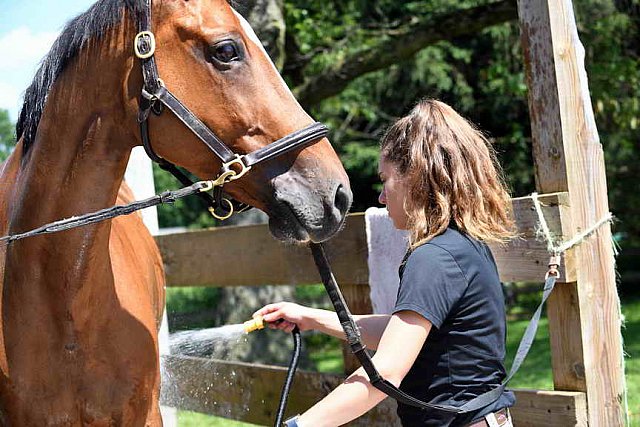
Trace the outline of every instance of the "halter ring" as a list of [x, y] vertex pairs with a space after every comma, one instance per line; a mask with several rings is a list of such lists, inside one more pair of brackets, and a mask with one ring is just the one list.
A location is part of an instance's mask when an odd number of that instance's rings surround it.
[[208, 210], [213, 217], [219, 220], [223, 221], [229, 218], [233, 215], [234, 211], [234, 208], [232, 202], [225, 198], [222, 198], [222, 203], [226, 203], [229, 209], [227, 214], [223, 215], [218, 215], [213, 207], [209, 207]]

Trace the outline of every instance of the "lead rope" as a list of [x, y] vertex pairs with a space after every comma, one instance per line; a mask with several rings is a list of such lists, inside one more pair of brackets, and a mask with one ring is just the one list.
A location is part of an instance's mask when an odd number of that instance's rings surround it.
[[280, 401], [274, 426], [279, 427], [283, 426], [283, 420], [286, 408], [288, 397], [298, 364], [301, 348], [301, 336], [300, 331], [296, 325], [292, 332], [294, 343], [294, 348], [284, 385], [281, 392]]
[[0, 237], [0, 243], [7, 245], [15, 241], [30, 237], [58, 232], [96, 223], [124, 215], [127, 215], [142, 209], [162, 204], [174, 203], [178, 199], [191, 195], [206, 192], [218, 186], [222, 185], [220, 179], [213, 181], [200, 181], [186, 187], [177, 190], [167, 191], [149, 198], [137, 201], [124, 205], [118, 205], [91, 213], [86, 214], [52, 222], [26, 232]]

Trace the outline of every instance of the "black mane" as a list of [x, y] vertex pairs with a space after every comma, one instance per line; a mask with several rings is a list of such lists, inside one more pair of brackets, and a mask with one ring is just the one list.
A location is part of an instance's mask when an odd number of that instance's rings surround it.
[[31, 84], [25, 92], [23, 104], [16, 127], [17, 138], [23, 137], [24, 154], [34, 142], [39, 122], [42, 115], [49, 91], [57, 78], [64, 70], [67, 65], [78, 53], [90, 39], [99, 38], [122, 21], [124, 8], [128, 8], [135, 17], [144, 4], [144, 0], [99, 0], [85, 12], [76, 17], [67, 24], [47, 55], [42, 61]]

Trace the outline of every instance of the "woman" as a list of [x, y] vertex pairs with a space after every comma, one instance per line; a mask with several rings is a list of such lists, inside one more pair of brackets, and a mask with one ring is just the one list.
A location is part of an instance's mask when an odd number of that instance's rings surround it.
[[[513, 222], [509, 215], [510, 200], [490, 143], [479, 131], [447, 105], [436, 100], [424, 100], [391, 127], [381, 141], [379, 173], [383, 186], [379, 201], [386, 206], [396, 228], [409, 230], [409, 250], [400, 268], [400, 285], [393, 315], [355, 315], [365, 346], [377, 350], [372, 359], [381, 375], [407, 393], [426, 402], [458, 406], [499, 385], [505, 377], [505, 314], [502, 292], [495, 262], [485, 242], [504, 242], [513, 236]], [[308, 427], [341, 425], [363, 414], [384, 399], [385, 395], [370, 384], [361, 367], [324, 399], [288, 424]], [[515, 403], [514, 395], [507, 391], [491, 405], [474, 413], [460, 415], [434, 410], [423, 410], [399, 403], [398, 414], [404, 426], [511, 426], [507, 408]], [[313, 329], [344, 339], [344, 335], [335, 313], [284, 302], [265, 306], [257, 312], [273, 327], [290, 332], [296, 324], [302, 331]]]

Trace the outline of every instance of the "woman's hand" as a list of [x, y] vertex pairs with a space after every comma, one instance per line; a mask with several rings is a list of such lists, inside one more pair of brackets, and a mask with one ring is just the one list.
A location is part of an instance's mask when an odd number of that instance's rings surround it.
[[322, 310], [318, 310], [293, 303], [287, 302], [280, 302], [267, 305], [254, 313], [254, 315], [261, 315], [269, 327], [273, 329], [279, 329], [289, 333], [297, 326], [302, 331], [310, 330], [315, 328], [317, 324], [317, 318]]

